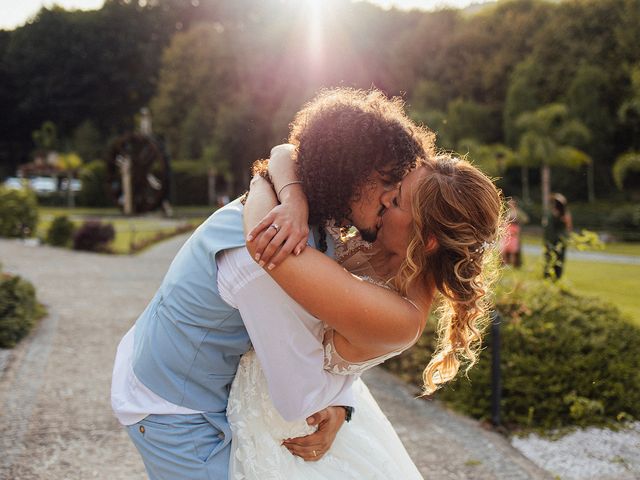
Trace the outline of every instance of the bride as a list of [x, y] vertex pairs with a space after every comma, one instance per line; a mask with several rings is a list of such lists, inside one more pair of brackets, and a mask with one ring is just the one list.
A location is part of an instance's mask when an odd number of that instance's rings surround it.
[[[462, 362], [469, 368], [475, 363], [487, 310], [486, 294], [495, 272], [494, 247], [501, 226], [502, 202], [500, 193], [489, 179], [466, 161], [444, 155], [425, 161], [406, 176], [399, 187], [384, 194], [382, 200], [385, 207], [375, 244], [370, 245], [356, 238], [346, 238], [340, 228], [330, 229], [337, 240], [337, 263], [316, 250], [309, 249], [280, 261], [301, 240], [290, 233], [296, 228], [268, 228], [273, 225], [282, 225], [283, 210], [306, 211], [304, 192], [296, 180], [289, 150], [279, 149], [268, 168], [275, 185], [260, 177], [254, 178], [245, 208], [245, 227], [256, 240], [247, 244], [252, 257], [260, 252], [271, 276], [289, 295], [325, 324], [324, 337], [325, 369], [337, 375], [357, 375], [412, 346], [422, 332], [436, 294], [440, 297], [438, 321], [439, 340], [435, 354], [423, 373], [425, 394], [429, 394], [456, 375]], [[243, 356], [230, 392], [227, 414], [233, 433], [230, 480], [295, 479], [422, 479], [392, 427], [361, 380], [356, 381], [353, 387], [357, 402], [353, 420], [342, 428], [328, 451], [297, 442], [295, 438], [309, 434], [315, 430], [304, 422], [286, 422], [273, 407], [259, 362], [252, 351]], [[285, 187], [292, 189], [291, 204], [272, 210], [278, 203], [274, 190], [281, 191]]]

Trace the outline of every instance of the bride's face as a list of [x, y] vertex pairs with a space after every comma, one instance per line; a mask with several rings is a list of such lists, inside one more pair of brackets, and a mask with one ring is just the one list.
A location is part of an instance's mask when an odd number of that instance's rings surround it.
[[413, 220], [411, 204], [412, 203], [413, 193], [422, 180], [427, 174], [427, 170], [423, 167], [418, 167], [409, 173], [402, 181], [398, 188], [384, 194], [382, 198], [382, 202], [386, 209], [383, 214], [381, 227], [378, 233], [378, 242], [381, 247], [390, 252], [400, 256], [405, 257], [409, 242], [413, 224]]

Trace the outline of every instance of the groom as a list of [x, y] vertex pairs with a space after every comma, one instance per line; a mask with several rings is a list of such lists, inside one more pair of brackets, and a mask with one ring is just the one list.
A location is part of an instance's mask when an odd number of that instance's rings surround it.
[[[322, 370], [323, 356], [320, 331], [310, 326], [312, 317], [284, 293], [247, 255], [242, 223], [242, 204], [238, 199], [210, 216], [194, 233], [177, 254], [155, 296], [120, 343], [114, 367], [111, 399], [115, 415], [126, 428], [144, 461], [150, 479], [227, 479], [231, 436], [226, 414], [229, 391], [241, 357], [253, 345], [264, 372], [274, 405], [285, 420], [300, 420], [318, 411], [325, 421], [319, 431], [300, 440], [309, 444], [330, 444], [345, 418], [345, 410], [339, 406], [353, 406], [350, 377], [332, 375]], [[289, 141], [298, 148], [297, 161], [303, 188], [309, 199], [310, 220], [319, 226], [332, 219], [354, 225], [374, 238], [381, 211], [380, 195], [404, 176], [426, 152], [400, 105], [379, 93], [340, 89], [323, 92], [295, 116]], [[312, 229], [309, 243], [331, 253], [333, 247], [322, 230]], [[237, 274], [253, 267], [251, 275]]]

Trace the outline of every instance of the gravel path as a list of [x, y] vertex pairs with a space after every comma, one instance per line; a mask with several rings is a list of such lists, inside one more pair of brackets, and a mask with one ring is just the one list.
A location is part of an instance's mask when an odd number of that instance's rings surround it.
[[616, 431], [594, 428], [581, 429], [564, 436], [557, 440], [551, 440], [532, 435], [522, 438], [514, 438], [512, 444], [539, 465], [552, 472], [563, 480], [635, 480], [640, 479], [640, 422], [636, 422], [624, 430]]
[[[165, 242], [135, 257], [97, 255], [47, 247], [30, 247], [19, 241], [0, 240], [0, 260], [7, 271], [21, 274], [35, 284], [40, 301], [47, 305], [50, 314], [29, 337], [13, 350], [0, 353], [0, 479], [145, 479], [142, 463], [124, 431], [112, 416], [109, 403], [111, 369], [117, 343], [155, 292], [170, 261], [186, 237], [182, 236]], [[551, 478], [512, 447], [503, 437], [481, 428], [477, 423], [449, 412], [439, 404], [415, 399], [415, 392], [389, 373], [377, 369], [367, 372], [365, 379], [426, 478], [442, 480], [521, 480]]]

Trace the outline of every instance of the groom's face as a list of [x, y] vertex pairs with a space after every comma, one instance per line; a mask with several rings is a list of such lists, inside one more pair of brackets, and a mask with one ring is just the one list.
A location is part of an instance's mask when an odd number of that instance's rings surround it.
[[350, 223], [358, 229], [363, 239], [369, 242], [375, 241], [381, 224], [381, 219], [385, 208], [382, 202], [382, 197], [384, 193], [396, 188], [398, 182], [394, 181], [393, 176], [384, 171], [374, 171], [367, 179], [359, 192], [356, 192], [355, 198], [350, 205], [351, 209], [351, 218], [348, 219]]

